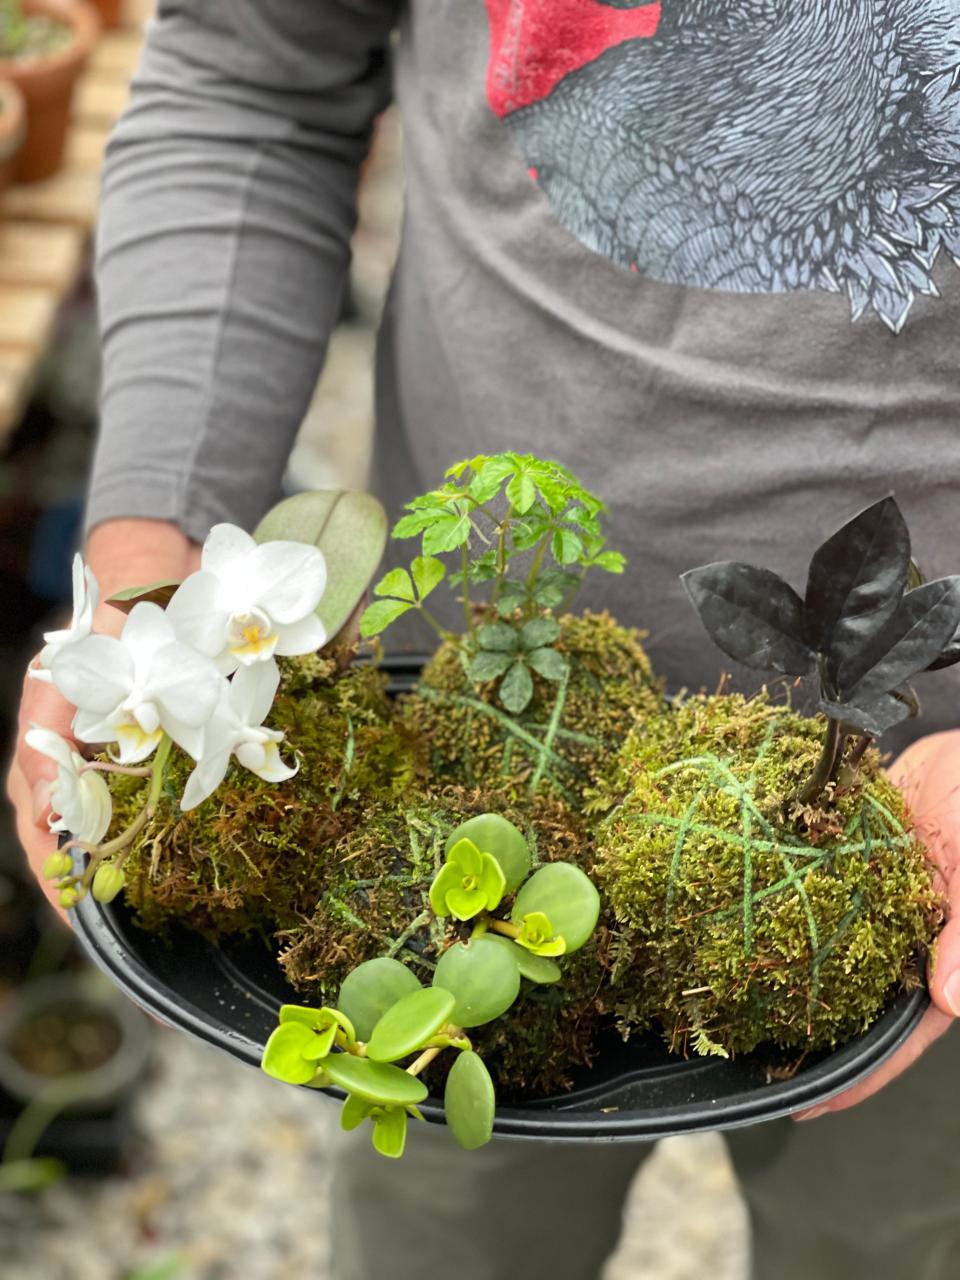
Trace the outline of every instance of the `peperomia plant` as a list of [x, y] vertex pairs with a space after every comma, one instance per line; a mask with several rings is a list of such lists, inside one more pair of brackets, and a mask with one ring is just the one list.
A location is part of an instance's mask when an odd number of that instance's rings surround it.
[[[533, 673], [553, 682], [565, 679], [567, 661], [554, 646], [561, 630], [549, 612], [566, 610], [590, 568], [621, 574], [625, 561], [619, 553], [608, 549], [600, 524], [606, 506], [559, 463], [509, 452], [491, 456], [480, 455], [449, 468], [442, 486], [412, 501], [394, 528], [393, 538], [420, 538], [421, 550], [408, 569], [392, 569], [374, 588], [375, 600], [361, 618], [361, 635], [377, 636], [398, 618], [415, 609], [442, 637], [457, 642], [470, 680], [479, 684], [497, 680], [500, 701], [510, 713], [519, 714], [528, 706], [534, 693]], [[425, 603], [443, 580], [460, 593], [464, 619], [464, 633], [457, 638], [441, 626]], [[441, 557], [450, 554], [457, 558], [452, 573]], [[513, 573], [519, 556], [525, 556], [521, 572]]]
[[800, 677], [815, 675], [819, 686], [819, 708], [828, 720], [819, 763], [797, 797], [802, 807], [816, 804], [845, 762], [854, 769], [872, 740], [919, 709], [909, 682], [918, 673], [960, 661], [960, 576], [924, 582], [912, 559], [908, 529], [894, 497], [887, 497], [862, 511], [822, 544], [811, 560], [804, 599], [774, 572], [737, 562], [712, 563], [684, 574], [681, 579], [711, 638], [725, 654], [749, 667]]
[[[398, 1157], [403, 1154], [408, 1118], [423, 1118], [417, 1107], [428, 1095], [420, 1074], [447, 1050], [457, 1055], [445, 1079], [444, 1112], [454, 1138], [466, 1150], [482, 1146], [492, 1135], [496, 1103], [493, 1083], [467, 1032], [503, 1016], [519, 998], [523, 979], [538, 985], [559, 982], [562, 970], [550, 957], [570, 954], [585, 945], [597, 924], [600, 902], [596, 888], [580, 868], [568, 863], [548, 863], [532, 873], [530, 848], [520, 831], [499, 814], [481, 814], [451, 832], [428, 895], [435, 917], [456, 921], [433, 970], [431, 984], [424, 988], [411, 969], [387, 955], [361, 963], [344, 978], [335, 1008], [284, 1007], [264, 1050], [263, 1071], [285, 1082], [318, 1088], [337, 1087], [347, 1093], [340, 1119], [345, 1130], [372, 1121], [374, 1147], [385, 1156]], [[508, 919], [493, 914], [509, 895], [515, 895]], [[460, 923], [471, 922], [469, 937], [461, 937]]]

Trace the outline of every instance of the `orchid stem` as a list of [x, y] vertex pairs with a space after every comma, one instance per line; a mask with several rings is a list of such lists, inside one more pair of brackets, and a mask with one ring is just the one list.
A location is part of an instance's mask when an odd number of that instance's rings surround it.
[[92, 770], [108, 773], [112, 773], [134, 777], [150, 777], [153, 771], [151, 766], [124, 766], [115, 764], [111, 762], [91, 761], [85, 764], [81, 772], [86, 772]]
[[95, 849], [90, 849], [90, 860], [81, 882], [84, 888], [89, 889], [99, 864], [128, 849], [154, 816], [161, 792], [165, 770], [172, 746], [172, 740], [165, 734], [159, 745], [153, 762], [149, 769], [151, 781], [145, 806], [129, 825], [119, 836]]

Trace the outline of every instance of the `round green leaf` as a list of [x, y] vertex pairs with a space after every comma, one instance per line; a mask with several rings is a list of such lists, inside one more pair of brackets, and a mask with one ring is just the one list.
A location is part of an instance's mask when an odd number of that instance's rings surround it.
[[562, 971], [554, 961], [544, 956], [537, 955], [518, 945], [506, 936], [490, 932], [486, 937], [507, 949], [513, 956], [523, 977], [537, 984], [545, 985], [557, 982], [562, 977]]
[[534, 618], [523, 626], [520, 632], [520, 640], [522, 647], [526, 650], [534, 650], [546, 645], [552, 644], [560, 635], [560, 624], [551, 617], [542, 616]]
[[520, 985], [520, 970], [514, 957], [486, 936], [480, 936], [467, 943], [456, 943], [441, 955], [433, 976], [433, 985], [452, 993], [456, 1002], [450, 1020], [458, 1026], [466, 1028], [482, 1025], [502, 1015], [516, 1001]]
[[507, 893], [513, 893], [530, 873], [531, 857], [527, 841], [515, 826], [499, 814], [491, 813], [478, 815], [457, 827], [448, 838], [445, 848], [447, 854], [461, 839], [468, 839], [482, 851], [494, 857], [499, 864], [505, 876]]
[[390, 1108], [375, 1116], [372, 1144], [378, 1153], [389, 1158], [399, 1159], [403, 1154], [408, 1120], [407, 1112], [401, 1108]]
[[448, 1022], [456, 1001], [449, 992], [435, 987], [418, 989], [405, 996], [384, 1013], [375, 1026], [367, 1047], [368, 1058], [377, 1062], [393, 1062], [410, 1054], [420, 1048]]
[[479, 646], [482, 650], [511, 652], [519, 647], [519, 637], [515, 628], [506, 622], [497, 622], [481, 626], [476, 633], [476, 639]]
[[325, 1030], [333, 1026], [342, 1029], [348, 1041], [352, 1043], [357, 1039], [355, 1030], [349, 1018], [338, 1010], [325, 1006], [319, 1008], [291, 1005], [283, 1005], [280, 1010], [279, 1023], [298, 1022], [316, 1031]]
[[411, 604], [399, 600], [386, 599], [376, 601], [365, 610], [361, 617], [359, 625], [360, 633], [363, 638], [371, 638], [381, 633], [394, 621], [412, 608]]
[[594, 885], [581, 869], [569, 863], [558, 862], [549, 864], [539, 869], [522, 888], [516, 897], [511, 915], [512, 920], [519, 925], [527, 914], [541, 912], [547, 916], [557, 934], [565, 940], [567, 954], [577, 950], [589, 939], [597, 923], [600, 907], [600, 896]]
[[520, 714], [529, 703], [533, 695], [533, 683], [529, 670], [523, 661], [517, 660], [502, 681], [499, 690], [499, 697], [505, 709], [513, 714]]
[[396, 1066], [375, 1062], [347, 1053], [334, 1053], [325, 1061], [324, 1068], [331, 1081], [347, 1091], [366, 1101], [384, 1105], [410, 1106], [423, 1101], [427, 1096], [427, 1089], [421, 1080]]
[[511, 664], [512, 660], [510, 653], [495, 651], [481, 651], [472, 659], [469, 669], [469, 677], [472, 682], [481, 683], [494, 679], [503, 674]]
[[547, 647], [533, 649], [527, 656], [527, 662], [532, 669], [544, 678], [553, 681], [560, 681], [565, 677], [568, 671], [568, 664], [566, 658], [555, 649]]
[[412, 971], [394, 958], [380, 957], [361, 964], [349, 974], [342, 984], [337, 1003], [340, 1010], [350, 1019], [360, 1040], [369, 1040], [376, 1024], [386, 1011], [406, 995], [420, 989], [420, 983]]
[[401, 566], [388, 572], [373, 588], [373, 594], [378, 597], [390, 597], [411, 603], [415, 601], [414, 589], [408, 571]]
[[351, 1094], [344, 1101], [340, 1116], [341, 1128], [345, 1131], [351, 1131], [357, 1128], [369, 1115], [374, 1105], [359, 1096]]
[[471, 1151], [483, 1145], [492, 1137], [495, 1110], [495, 1095], [493, 1083], [482, 1059], [472, 1051], [462, 1051], [448, 1074], [445, 1088], [444, 1103], [447, 1122], [455, 1139], [461, 1147]]
[[288, 1022], [280, 1025], [272, 1032], [265, 1046], [261, 1064], [262, 1070], [272, 1077], [291, 1084], [306, 1084], [315, 1076], [317, 1069], [315, 1062], [304, 1059], [304, 1050], [312, 1048], [316, 1037], [313, 1031], [299, 1022]]

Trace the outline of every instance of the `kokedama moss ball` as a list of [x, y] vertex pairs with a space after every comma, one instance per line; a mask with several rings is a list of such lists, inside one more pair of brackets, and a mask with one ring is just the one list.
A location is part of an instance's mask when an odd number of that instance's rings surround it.
[[900, 793], [883, 775], [878, 753], [869, 751], [855, 780], [837, 788], [830, 808], [788, 817], [791, 801], [817, 761], [823, 732], [822, 721], [805, 719], [760, 697], [700, 696], [649, 720], [624, 745], [614, 786], [595, 805], [615, 804], [599, 836], [598, 878], [620, 926], [620, 955], [628, 958], [618, 974], [618, 1011], [626, 1027], [659, 1018], [673, 1047], [701, 1052], [747, 1052], [763, 1041], [805, 1049], [835, 1045], [864, 1030], [899, 987], [919, 982], [924, 954], [935, 937], [939, 914], [923, 846], [912, 833]]
[[558, 683], [534, 676], [535, 695], [524, 713], [512, 717], [499, 705], [495, 680], [477, 688], [467, 678], [456, 646], [445, 642], [427, 665], [417, 692], [402, 700], [402, 720], [413, 733], [430, 744], [432, 776], [472, 786], [503, 786], [516, 795], [533, 790], [549, 791], [569, 800], [579, 799], [636, 724], [663, 707], [662, 691], [653, 674], [638, 631], [620, 626], [608, 613], [588, 613], [560, 617], [561, 634], [554, 647], [569, 661], [569, 679]]
[[[173, 916], [214, 937], [241, 931], [283, 929], [312, 911], [335, 864], [337, 843], [376, 813], [415, 789], [422, 766], [417, 745], [392, 717], [392, 705], [386, 694], [386, 678], [371, 665], [357, 665], [340, 674], [334, 661], [312, 656], [281, 661], [282, 683], [267, 724], [286, 733], [281, 755], [299, 760], [299, 772], [284, 784], [267, 784], [234, 763], [223, 785], [198, 808], [183, 814], [177, 805], [193, 763], [182, 753], [174, 752], [157, 818], [126, 860], [127, 896], [146, 928], [154, 928]], [[116, 830], [121, 830], [143, 804], [144, 780], [111, 775]]]

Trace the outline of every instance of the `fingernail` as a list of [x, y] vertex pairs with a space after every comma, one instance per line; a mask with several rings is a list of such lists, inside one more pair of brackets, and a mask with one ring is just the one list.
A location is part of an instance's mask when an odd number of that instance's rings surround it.
[[794, 1115], [794, 1119], [798, 1121], [806, 1121], [814, 1119], [828, 1112], [829, 1108], [827, 1105], [822, 1105], [813, 1108], [805, 1112]]
[[46, 814], [50, 806], [50, 782], [42, 778], [33, 785], [32, 794], [35, 824], [43, 825]]
[[960, 1017], [960, 970], [953, 972], [945, 982], [943, 988], [943, 997], [950, 1011], [954, 1017]]

